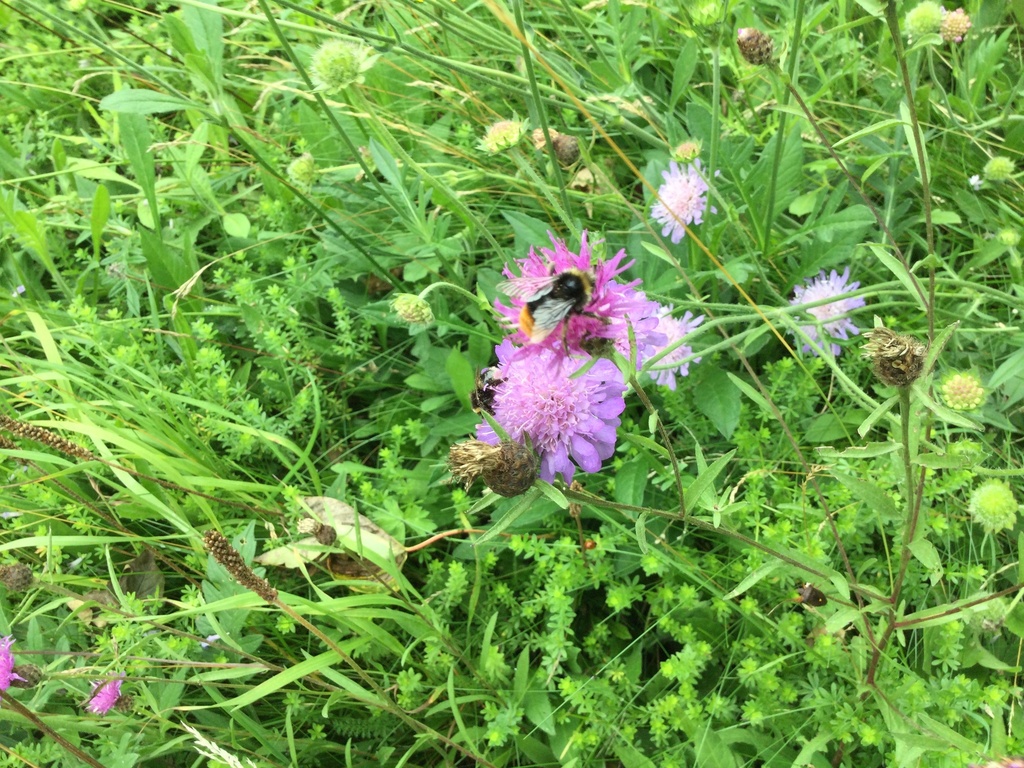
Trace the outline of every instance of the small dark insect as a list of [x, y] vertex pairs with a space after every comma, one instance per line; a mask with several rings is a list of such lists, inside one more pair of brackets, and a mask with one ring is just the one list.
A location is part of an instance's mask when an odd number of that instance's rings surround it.
[[470, 403], [473, 411], [477, 413], [485, 412], [493, 415], [494, 402], [498, 386], [505, 380], [497, 377], [496, 370], [490, 366], [481, 370], [477, 375], [475, 388], [470, 394]]
[[811, 607], [819, 607], [825, 605], [828, 601], [827, 596], [808, 581], [798, 591], [798, 595], [796, 598], [796, 602], [804, 604]]

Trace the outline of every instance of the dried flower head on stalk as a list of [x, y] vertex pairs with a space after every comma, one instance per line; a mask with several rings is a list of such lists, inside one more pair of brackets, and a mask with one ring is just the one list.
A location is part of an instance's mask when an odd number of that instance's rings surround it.
[[885, 384], [897, 387], [907, 387], [919, 377], [923, 369], [927, 346], [913, 336], [898, 334], [882, 325], [864, 333], [868, 341], [863, 348], [863, 356], [872, 359], [874, 373]]
[[503, 440], [496, 446], [477, 440], [470, 440], [451, 445], [448, 463], [453, 480], [463, 483], [466, 491], [479, 476], [490, 489], [501, 496], [512, 497], [522, 494], [532, 486], [538, 475], [538, 460], [533, 451], [518, 442]]

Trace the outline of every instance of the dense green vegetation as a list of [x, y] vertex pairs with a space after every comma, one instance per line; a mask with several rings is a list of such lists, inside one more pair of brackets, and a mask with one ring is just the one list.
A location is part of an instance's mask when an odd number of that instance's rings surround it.
[[[0, 460], [0, 766], [174, 766], [210, 765], [772, 767], [966, 766], [1024, 753], [1021, 693], [1024, 343], [1020, 238], [1024, 227], [1023, 4], [999, 0], [946, 10], [933, 3], [608, 2], [395, 0], [381, 2], [0, 0]], [[551, 284], [572, 259], [583, 287], [559, 310]], [[534, 319], [532, 344], [516, 326], [524, 303]], [[508, 455], [471, 440], [524, 444]]]

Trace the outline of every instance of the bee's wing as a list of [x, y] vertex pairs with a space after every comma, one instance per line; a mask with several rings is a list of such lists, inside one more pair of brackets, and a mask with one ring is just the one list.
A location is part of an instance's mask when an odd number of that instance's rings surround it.
[[506, 295], [527, 302], [533, 301], [547, 295], [552, 289], [555, 278], [554, 274], [537, 277], [519, 277], [510, 279], [498, 284], [497, 288]]
[[575, 303], [572, 299], [550, 299], [541, 303], [532, 313], [533, 327], [530, 336], [530, 341], [534, 343], [541, 341], [551, 333], [558, 325], [562, 321], [568, 317], [572, 310]]

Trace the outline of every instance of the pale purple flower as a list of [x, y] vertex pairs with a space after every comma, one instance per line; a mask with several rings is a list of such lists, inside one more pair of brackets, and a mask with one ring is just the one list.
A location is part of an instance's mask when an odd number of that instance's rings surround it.
[[973, 190], [978, 191], [982, 188], [982, 179], [980, 175], [976, 174], [969, 177], [969, 183]]
[[7, 636], [0, 639], [0, 691], [7, 691], [14, 680], [22, 680], [22, 678], [13, 671], [14, 667], [14, 660], [11, 646], [15, 642], [12, 636]]
[[203, 650], [209, 648], [212, 643], [218, 642], [222, 637], [218, 634], [212, 634], [207, 636], [204, 641], [200, 641], [200, 646]]
[[12, 293], [11, 296], [16, 297], [21, 295], [25, 293], [26, 289], [24, 285], [18, 285]]
[[[581, 375], [575, 375], [590, 361], [568, 357], [553, 349], [538, 345], [516, 347], [507, 339], [496, 349], [499, 362], [496, 378], [501, 380], [494, 397], [493, 416], [513, 440], [530, 444], [540, 457], [540, 477], [551, 483], [559, 473], [570, 484], [577, 467], [586, 472], [596, 472], [614, 452], [619, 417], [625, 406], [624, 397], [625, 387], [621, 371], [611, 360], [598, 358]], [[496, 446], [500, 438], [486, 421], [477, 427], [477, 438]]]
[[[661, 172], [665, 182], [658, 188], [658, 199], [652, 207], [650, 216], [662, 226], [661, 236], [670, 236], [672, 244], [678, 244], [685, 235], [685, 225], [702, 223], [704, 214], [708, 209], [708, 202], [705, 196], [709, 187], [701, 172], [701, 161], [697, 159], [691, 164], [681, 166], [675, 161], [670, 162], [669, 170]], [[717, 213], [716, 209], [712, 206], [709, 211]]]
[[673, 305], [661, 307], [659, 318], [659, 329], [667, 338], [667, 342], [662, 349], [671, 349], [668, 353], [657, 360], [649, 371], [651, 378], [659, 385], [666, 386], [673, 392], [676, 388], [676, 376], [687, 377], [690, 362], [696, 363], [700, 361], [699, 356], [691, 361], [685, 359], [691, 356], [693, 351], [691, 346], [680, 342], [706, 319], [701, 315], [694, 317], [691, 311], [687, 310], [681, 319], [672, 317]]
[[[831, 298], [831, 302], [808, 308], [806, 311], [819, 322], [830, 338], [846, 340], [851, 333], [855, 335], [859, 334], [859, 330], [848, 317], [843, 316], [852, 310], [865, 306], [865, 299], [858, 297], [844, 297], [847, 293], [858, 288], [859, 282], [848, 283], [850, 270], [847, 266], [841, 276], [834, 269], [827, 277], [823, 269], [816, 278], [808, 278], [805, 285], [799, 285], [794, 288], [794, 297], [790, 303], [796, 305], [811, 303]], [[819, 348], [824, 340], [819, 338], [818, 325], [802, 325], [801, 329], [814, 344], [803, 343], [802, 351], [819, 355]], [[840, 355], [841, 347], [834, 342], [829, 345], [833, 356]]]
[[593, 260], [586, 230], [581, 237], [579, 254], [570, 251], [564, 242], [549, 234], [555, 249], [531, 249], [527, 257], [517, 261], [518, 277], [508, 265], [503, 271], [508, 280], [500, 287], [511, 299], [510, 305], [495, 302], [496, 309], [506, 318], [509, 327], [518, 327], [522, 310], [532, 294], [553, 276], [571, 269], [587, 273], [593, 277], [593, 285], [589, 302], [583, 308], [581, 313], [570, 314], [554, 331], [541, 338], [530, 339], [520, 328], [510, 337], [517, 343], [525, 343], [572, 354], [586, 354], [582, 346], [595, 339], [610, 339], [624, 356], [629, 357], [629, 326], [633, 331], [640, 361], [652, 354], [657, 346], [664, 344], [664, 337], [658, 330], [658, 304], [647, 299], [645, 293], [636, 289], [641, 280], [621, 284], [614, 279], [632, 265], [633, 261], [623, 262], [626, 257], [625, 249], [606, 261]]
[[94, 682], [92, 694], [85, 707], [88, 712], [102, 716], [107, 714], [117, 703], [121, 696], [121, 686], [124, 678], [120, 676], [104, 682]]

